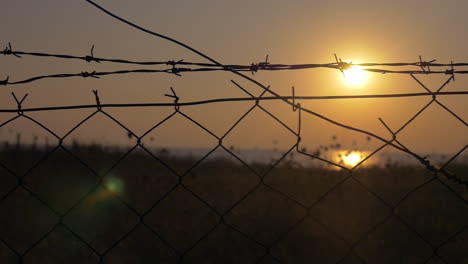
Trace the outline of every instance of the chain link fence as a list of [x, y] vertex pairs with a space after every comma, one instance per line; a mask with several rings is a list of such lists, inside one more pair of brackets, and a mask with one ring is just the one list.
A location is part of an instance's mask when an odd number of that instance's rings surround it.
[[[24, 108], [27, 95], [21, 98], [13, 93], [17, 109], [0, 109], [0, 113], [16, 113], [13, 117], [0, 124], [2, 129], [22, 120], [39, 127], [56, 141], [45, 148], [4, 144], [0, 158], [0, 263], [327, 263], [465, 263], [468, 259], [468, 180], [467, 165], [455, 162], [466, 152], [467, 144], [440, 166], [410, 150], [397, 136], [432, 105], [437, 105], [466, 127], [466, 120], [437, 99], [439, 95], [464, 95], [468, 92], [444, 92], [444, 87], [465, 71], [456, 70], [465, 63], [437, 64], [433, 61], [409, 63], [360, 64], [371, 72], [408, 75], [424, 89], [424, 93], [379, 95], [337, 96], [294, 96], [282, 96], [242, 73], [266, 70], [291, 70], [322, 67], [343, 71], [353, 66], [336, 58], [336, 62], [327, 64], [282, 65], [265, 62], [249, 65], [223, 65], [186, 45], [133, 24], [88, 1], [108, 14], [144, 32], [161, 37], [187, 48], [212, 62], [203, 64], [179, 61], [159, 62], [139, 62], [95, 57], [92, 50], [89, 56], [78, 56], [14, 51], [10, 45], [1, 54], [18, 56], [42, 56], [90, 61], [148, 65], [169, 65], [170, 69], [156, 70], [141, 69], [113, 72], [88, 72], [40, 76], [13, 82], [8, 78], [0, 84], [9, 85], [38, 81], [45, 78], [93, 77], [140, 72], [179, 74], [189, 71], [229, 71], [263, 89], [261, 96], [255, 96], [236, 81], [231, 82], [248, 97], [181, 102], [173, 88], [168, 96], [173, 103], [129, 104], [102, 104], [97, 90], [94, 104], [58, 107]], [[300, 101], [415, 96], [427, 96], [431, 100], [397, 129], [390, 128], [384, 120], [379, 119], [391, 136], [391, 140], [364, 130], [340, 123], [301, 106]], [[333, 125], [360, 133], [381, 143], [379, 147], [351, 167], [301, 147], [303, 118], [307, 115], [315, 116]], [[261, 112], [284, 129], [295, 140], [288, 150], [267, 164], [249, 162], [233, 148], [225, 145], [226, 138], [254, 112]], [[159, 129], [173, 119], [186, 121], [217, 144], [201, 156], [175, 156], [165, 150], [151, 148], [143, 143], [158, 133]], [[110, 121], [135, 142], [129, 149], [111, 150], [99, 147], [64, 143], [83, 126], [96, 118]], [[251, 106], [224, 134], [215, 133], [184, 111], [183, 107], [240, 101], [251, 102]], [[172, 112], [143, 133], [136, 133], [107, 110], [114, 109], [137, 108], [173, 108]], [[96, 109], [64, 134], [57, 133], [29, 113], [73, 110]], [[391, 147], [419, 162], [422, 166], [361, 167], [361, 165], [387, 147]], [[297, 127], [291, 127], [261, 104], [266, 100], [289, 105], [297, 120]], [[417, 78], [417, 74], [447, 74], [449, 79], [434, 92]], [[313, 159], [327, 165], [307, 167], [296, 166], [294, 155]], [[384, 70], [380, 67], [418, 66], [420, 70]], [[448, 70], [434, 71], [429, 67], [448, 67]]]

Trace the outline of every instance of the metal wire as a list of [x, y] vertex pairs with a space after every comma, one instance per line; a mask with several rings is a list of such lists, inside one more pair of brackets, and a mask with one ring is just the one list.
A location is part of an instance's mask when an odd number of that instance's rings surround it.
[[[177, 61], [137, 61], [95, 57], [93, 45], [90, 55], [82, 56], [29, 52], [13, 50], [10, 44], [0, 54], [19, 57], [33, 56], [97, 62], [159, 66], [172, 66], [165, 69], [138, 69], [104, 72], [85, 72], [70, 74], [56, 74], [32, 77], [24, 80], [10, 81], [8, 77], [0, 83], [7, 86], [32, 82], [47, 78], [91, 77], [96, 78], [107, 75], [138, 73], [163, 73], [180, 75], [185, 72], [228, 71], [263, 89], [263, 93], [256, 97], [235, 81], [231, 81], [237, 88], [246, 93], [247, 97], [214, 99], [199, 101], [183, 102], [171, 87], [171, 94], [166, 94], [173, 102], [130, 104], [102, 104], [98, 92], [93, 90], [95, 104], [51, 107], [24, 108], [27, 94], [20, 99], [15, 93], [11, 93], [17, 105], [17, 109], [0, 109], [0, 113], [17, 113], [16, 116], [0, 124], [0, 128], [21, 119], [26, 119], [36, 124], [58, 141], [56, 146], [48, 150], [42, 158], [20, 175], [0, 161], [0, 167], [17, 179], [17, 184], [0, 199], [0, 206], [18, 190], [23, 190], [53, 214], [56, 220], [53, 225], [32, 244], [24, 250], [17, 249], [0, 232], [0, 242], [17, 255], [19, 263], [23, 263], [25, 256], [59, 228], [64, 228], [96, 255], [99, 263], [103, 263], [107, 255], [130, 237], [138, 228], [143, 227], [176, 254], [178, 262], [186, 261], [190, 254], [222, 225], [262, 249], [262, 253], [250, 262], [259, 263], [268, 259], [281, 263], [289, 262], [275, 254], [275, 247], [280, 244], [305, 221], [312, 219], [347, 247], [347, 251], [338, 258], [336, 263], [343, 263], [349, 257], [355, 255], [362, 263], [367, 261], [356, 253], [356, 248], [366, 239], [393, 218], [398, 219], [408, 229], [430, 247], [432, 252], [423, 262], [436, 258], [445, 263], [450, 263], [438, 251], [452, 240], [468, 229], [468, 224], [464, 224], [441, 243], [435, 244], [419, 231], [418, 227], [404, 216], [397, 212], [399, 208], [414, 195], [434, 183], [438, 183], [451, 193], [454, 198], [466, 207], [468, 202], [453, 186], [468, 187], [468, 179], [450, 172], [448, 166], [467, 149], [467, 144], [438, 168], [428, 159], [414, 152], [398, 139], [398, 135], [432, 105], [437, 105], [466, 127], [467, 123], [460, 115], [438, 100], [439, 95], [454, 96], [467, 95], [468, 91], [442, 91], [450, 82], [454, 81], [457, 74], [464, 74], [468, 72], [455, 68], [468, 66], [468, 63], [435, 64], [433, 60], [404, 63], [366, 63], [354, 64], [344, 62], [336, 56], [336, 62], [321, 64], [307, 64], [293, 65], [268, 63], [268, 56], [264, 62], [247, 65], [225, 65], [187, 45], [171, 38], [141, 27], [112, 13], [90, 0], [84, 0], [114, 18], [148, 34], [165, 39], [190, 50], [211, 62], [204, 63]], [[420, 93], [331, 96], [294, 96], [286, 96], [278, 94], [242, 72], [293, 70], [325, 68], [343, 71], [354, 66], [362, 66], [367, 71], [379, 73], [393, 73], [410, 75], [425, 91]], [[390, 140], [374, 133], [339, 122], [304, 107], [297, 101], [369, 98], [400, 98], [403, 97], [428, 97], [432, 99], [398, 129], [392, 129], [384, 120], [379, 119], [391, 136]], [[97, 179], [96, 183], [72, 205], [63, 212], [59, 212], [30, 188], [23, 180], [52, 155], [59, 150], [64, 151], [85, 168]], [[137, 150], [141, 150], [178, 179], [161, 197], [142, 212], [138, 210], [105, 184], [104, 180], [124, 159]], [[282, 156], [266, 169], [260, 172], [231, 149], [224, 145], [225, 138], [255, 110], [262, 111], [276, 123], [285, 128], [295, 141]], [[211, 227], [193, 243], [185, 249], [177, 248], [162, 234], [149, 225], [145, 220], [152, 211], [179, 188], [183, 189], [216, 215], [216, 224]], [[309, 152], [301, 148], [302, 136], [301, 128], [304, 115], [313, 115], [333, 125], [363, 134], [381, 142], [381, 146], [352, 168], [347, 167]], [[72, 227], [66, 224], [64, 218], [100, 188], [105, 189], [123, 206], [129, 210], [136, 220], [116, 241], [103, 250], [97, 248]], [[432, 176], [416, 186], [412, 187], [400, 200], [393, 204], [384, 199], [356, 175], [356, 169], [387, 146], [409, 155], [419, 162], [430, 172]], [[380, 219], [355, 241], [349, 241], [344, 235], [339, 233], [328, 223], [313, 213], [319, 204], [323, 203], [338, 189], [350, 182], [356, 184], [388, 209], [388, 214]], [[186, 182], [186, 178], [217, 150], [225, 151], [252, 174], [256, 177], [257, 182], [238, 199], [223, 212]], [[346, 171], [346, 176], [328, 188], [314, 203], [306, 205], [266, 181], [267, 176], [293, 153], [309, 157]], [[94, 117], [99, 115], [110, 120], [136, 140], [135, 144], [118, 158], [105, 172], [97, 172], [89, 163], [78, 156], [63, 143], [75, 131]], [[175, 117], [181, 118], [198, 127], [207, 135], [218, 143], [210, 151], [181, 173], [161, 157], [155, 154], [141, 142], [159, 127]], [[266, 243], [229, 221], [230, 214], [262, 188], [292, 203], [303, 211], [303, 215], [291, 223], [272, 241]], [[252, 102], [252, 106], [222, 135], [218, 135], [203, 125], [184, 111], [185, 106], [227, 103], [225, 102]], [[129, 107], [174, 107], [173, 112], [139, 136], [106, 110], [112, 108], [126, 108]], [[84, 109], [97, 109], [62, 136], [28, 114], [33, 112]], [[291, 111], [297, 113], [297, 129], [293, 128], [262, 106], [262, 102], [274, 100], [291, 106]], [[450, 77], [436, 92], [432, 92], [415, 75], [418, 74], [444, 74]], [[407, 67], [407, 66], [420, 68], [415, 70], [372, 68], [368, 67]], [[431, 70], [430, 67], [451, 67], [445, 70]]]
[[[341, 62], [318, 64], [296, 64], [292, 65], [284, 64], [271, 64], [267, 62], [252, 63], [251, 65], [224, 65], [195, 62], [186, 62], [182, 60], [176, 61], [133, 61], [122, 59], [100, 58], [92, 56], [81, 56], [57, 54], [17, 51], [11, 50], [11, 46], [0, 52], [0, 54], [13, 56], [26, 55], [40, 57], [48, 57], [66, 59], [82, 60], [89, 62], [104, 62], [125, 64], [144, 65], [161, 66], [172, 65], [168, 68], [158, 69], [129, 69], [114, 71], [83, 71], [79, 73], [65, 73], [34, 76], [26, 79], [15, 81], [10, 81], [8, 76], [5, 80], [0, 81], [0, 85], [13, 85], [29, 83], [44, 79], [63, 78], [79, 77], [86, 78], [90, 77], [95, 78], [99, 78], [103, 76], [128, 74], [137, 73], [156, 74], [160, 73], [173, 74], [179, 76], [183, 73], [192, 72], [212, 72], [221, 71], [250, 72], [253, 74], [259, 71], [274, 71], [301, 70], [321, 68], [333, 69], [341, 71], [357, 66], [362, 67], [362, 70], [374, 73], [389, 74], [408, 74], [413, 75], [442, 74], [446, 75], [463, 74], [468, 74], [468, 70], [457, 70], [456, 67], [467, 67], [468, 63], [436, 64], [432, 62], [400, 63], [349, 63]], [[414, 66], [418, 69], [399, 69], [369, 68], [373, 66], [398, 67]], [[430, 70], [430, 67], [450, 67], [444, 70]], [[190, 67], [177, 67], [178, 65]]]

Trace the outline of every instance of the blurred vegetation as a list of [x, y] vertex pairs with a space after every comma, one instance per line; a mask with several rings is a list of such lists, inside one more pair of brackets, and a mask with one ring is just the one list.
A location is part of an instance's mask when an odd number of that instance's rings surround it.
[[[179, 253], [189, 249], [183, 263], [254, 263], [265, 254], [265, 247], [271, 247], [270, 253], [284, 263], [334, 263], [347, 254], [351, 244], [360, 241], [353, 253], [345, 259], [353, 264], [357, 254], [369, 263], [422, 263], [432, 255], [432, 246], [442, 246], [440, 255], [450, 263], [462, 263], [468, 259], [468, 242], [466, 231], [452, 238], [468, 221], [467, 190], [444, 180], [454, 191], [437, 181], [424, 185], [434, 176], [421, 167], [403, 166], [389, 162], [383, 167], [365, 167], [357, 169], [350, 179], [348, 172], [317, 167], [300, 167], [290, 155], [271, 169], [271, 164], [252, 164], [250, 169], [234, 158], [210, 158], [198, 163], [198, 156], [174, 156], [169, 149], [153, 149], [151, 155], [138, 147], [127, 155], [127, 149], [101, 146], [97, 144], [83, 145], [76, 142], [64, 150], [59, 147], [13, 144], [2, 144], [0, 154], [0, 204], [0, 238], [21, 254], [27, 251], [24, 263], [98, 263], [100, 258], [89, 246], [104, 256], [105, 263], [177, 263]], [[17, 263], [17, 256], [0, 241], [0, 263]], [[454, 163], [448, 168], [468, 178], [468, 165]], [[20, 181], [33, 195], [18, 186]], [[264, 263], [275, 263], [267, 256]], [[390, 216], [394, 206], [397, 217]], [[367, 234], [374, 226], [378, 226], [371, 234]], [[449, 246], [442, 245], [450, 238]]]

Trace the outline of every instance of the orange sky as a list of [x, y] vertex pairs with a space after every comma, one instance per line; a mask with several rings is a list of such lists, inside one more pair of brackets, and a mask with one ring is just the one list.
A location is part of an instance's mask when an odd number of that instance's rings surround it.
[[[152, 1], [148, 0], [134, 1], [115, 0], [97, 2], [118, 14], [141, 25], [189, 44], [225, 64], [236, 63], [247, 64], [262, 61], [268, 53], [271, 63], [324, 63], [334, 61], [334, 52], [346, 61], [361, 62], [381, 62], [418, 61], [418, 55], [441, 62], [468, 61], [468, 38], [464, 32], [468, 21], [465, 12], [468, 8], [467, 1], [266, 1]], [[41, 1], [3, 0], [0, 12], [0, 22], [3, 26], [0, 41], [1, 48], [10, 42], [17, 50], [87, 55], [91, 46], [95, 45], [95, 56], [141, 60], [168, 60], [205, 61], [192, 53], [165, 41], [146, 35], [108, 17], [82, 1], [45, 0]], [[164, 95], [173, 86], [183, 101], [246, 96], [229, 81], [237, 80], [256, 95], [262, 90], [230, 73], [187, 73], [180, 77], [160, 74], [150, 75], [137, 74], [97, 79], [50, 79], [23, 85], [3, 87], [0, 91], [0, 108], [16, 108], [10, 93], [29, 94], [24, 107], [56, 106], [94, 103], [93, 89], [99, 89], [102, 103], [170, 102]], [[297, 95], [380, 94], [389, 93], [424, 92], [409, 76], [371, 74], [367, 84], [357, 89], [352, 89], [343, 83], [341, 73], [327, 68], [291, 72], [259, 72], [254, 77], [278, 93], [289, 96], [294, 85]], [[340, 122], [364, 129], [390, 139], [389, 135], [377, 119], [381, 117], [394, 129], [398, 128], [432, 98], [338, 100], [330, 101], [302, 101], [302, 105]], [[427, 112], [404, 130], [399, 138], [411, 149], [418, 152], [455, 152], [467, 144], [468, 128], [437, 105], [432, 105]], [[225, 140], [225, 144], [243, 148], [286, 148], [294, 144], [295, 138], [260, 111], [256, 110]], [[0, 80], [9, 75], [11, 80], [19, 80], [33, 75], [101, 70], [129, 69], [133, 66], [77, 62], [54, 59], [29, 58], [19, 59], [12, 56], [2, 56], [0, 60]], [[310, 149], [330, 143], [333, 134], [347, 148], [372, 149], [379, 145], [376, 141], [367, 141], [364, 135], [338, 128], [307, 114], [303, 120], [303, 144]], [[147, 144], [183, 147], [207, 147], [218, 142], [187, 121], [174, 119], [162, 127]], [[181, 108], [184, 112], [221, 136], [253, 103], [230, 103]], [[97, 117], [78, 130], [67, 140], [92, 141], [113, 144], [130, 143], [124, 131], [116, 129], [113, 123], [102, 117]], [[171, 113], [171, 108], [154, 108], [150, 109], [110, 109], [110, 113], [140, 134]], [[29, 114], [62, 135], [93, 110]], [[0, 129], [0, 140], [14, 140], [16, 133], [21, 132], [24, 140], [37, 135], [41, 140], [48, 135], [25, 120], [19, 121]], [[297, 128], [297, 113], [292, 112], [290, 106], [277, 102], [267, 102], [264, 106], [293, 128]], [[464, 119], [468, 121], [467, 96], [446, 96], [439, 99]], [[430, 88], [435, 90], [446, 80], [447, 76], [420, 76]], [[466, 90], [468, 76], [457, 76], [456, 81], [448, 86], [445, 91]], [[0, 114], [0, 122], [13, 115]]]

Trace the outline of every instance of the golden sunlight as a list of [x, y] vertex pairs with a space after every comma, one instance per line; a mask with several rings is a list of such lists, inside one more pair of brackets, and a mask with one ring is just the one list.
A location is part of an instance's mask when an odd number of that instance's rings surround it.
[[357, 151], [344, 151], [339, 153], [338, 154], [338, 161], [347, 167], [353, 167], [360, 163], [365, 157], [363, 152]]
[[345, 83], [351, 86], [355, 87], [364, 85], [367, 81], [368, 77], [368, 73], [360, 67], [356, 66], [352, 66], [350, 69], [344, 70], [344, 79]]

